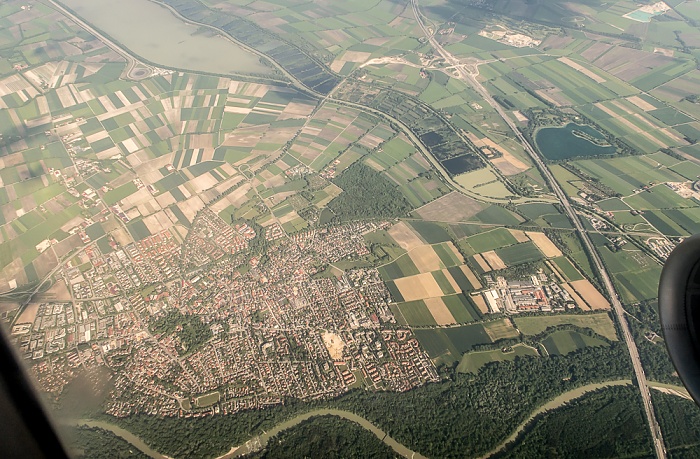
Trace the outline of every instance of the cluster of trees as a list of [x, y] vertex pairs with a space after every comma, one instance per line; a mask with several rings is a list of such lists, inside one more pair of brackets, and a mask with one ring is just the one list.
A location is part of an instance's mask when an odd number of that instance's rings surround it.
[[563, 407], [539, 416], [516, 441], [494, 457], [500, 458], [553, 457], [582, 458], [631, 457], [647, 457], [652, 450], [651, 438], [644, 417], [642, 404], [637, 389], [632, 386], [614, 386], [593, 392], [571, 402]]
[[339, 221], [347, 221], [365, 218], [391, 218], [405, 216], [414, 209], [401, 192], [380, 173], [360, 162], [356, 162], [347, 169], [339, 176], [332, 181], [345, 192], [329, 202], [328, 207], [334, 214]]
[[677, 384], [681, 383], [676, 373], [665, 346], [663, 342], [652, 342], [645, 336], [651, 332], [660, 334], [660, 323], [657, 308], [658, 308], [656, 300], [651, 301], [644, 301], [635, 306], [628, 308], [638, 320], [629, 320], [628, 322], [639, 351], [640, 358], [648, 378], [655, 381]]
[[74, 427], [64, 432], [70, 441], [71, 448], [70, 449], [71, 457], [82, 459], [101, 459], [107, 457], [118, 459], [126, 458], [145, 459], [149, 457], [123, 439], [108, 431], [98, 428], [78, 427]]
[[671, 458], [696, 458], [700, 456], [700, 411], [694, 402], [673, 395], [652, 391], [652, 400], [656, 415], [664, 436], [664, 441]]
[[631, 367], [623, 347], [617, 343], [605, 348], [587, 348], [565, 357], [553, 356], [544, 358], [526, 357], [510, 362], [490, 363], [483, 367], [476, 377], [450, 372], [448, 381], [438, 384], [429, 384], [403, 394], [384, 392], [369, 394], [355, 391], [333, 402], [335, 406], [355, 412], [377, 425], [398, 441], [429, 457], [464, 457], [482, 454], [490, 450], [506, 437], [536, 408], [555, 396], [589, 382], [619, 377], [630, 377]]
[[313, 458], [337, 459], [342, 458], [346, 459], [383, 458], [389, 459], [401, 457], [388, 446], [367, 430], [352, 422], [330, 415], [311, 418], [294, 427], [281, 432], [269, 440], [267, 446], [263, 451], [245, 457], [251, 459]]
[[172, 310], [163, 315], [156, 318], [148, 325], [152, 333], [164, 335], [169, 335], [175, 332], [180, 341], [182, 347], [177, 351], [182, 355], [192, 351], [197, 348], [211, 338], [212, 332], [209, 326], [203, 323], [200, 317], [195, 315], [183, 315], [179, 310]]

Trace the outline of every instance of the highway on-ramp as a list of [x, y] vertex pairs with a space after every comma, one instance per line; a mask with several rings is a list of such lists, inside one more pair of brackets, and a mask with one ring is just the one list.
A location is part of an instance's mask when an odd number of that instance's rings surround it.
[[565, 194], [539, 155], [498, 103], [493, 98], [478, 80], [475, 74], [469, 72], [461, 62], [450, 53], [444, 49], [424, 23], [420, 13], [417, 0], [411, 0], [414, 14], [418, 24], [434, 49], [449, 65], [453, 66], [459, 77], [470, 85], [503, 119], [517, 137], [525, 150], [537, 166], [550, 187], [554, 192], [579, 235], [603, 283], [616, 315], [633, 364], [636, 379], [642, 398], [647, 421], [652, 435], [655, 452], [658, 459], [666, 459], [666, 453], [660, 428], [656, 419], [651, 400], [649, 386], [641, 362], [636, 344], [633, 338], [626, 318], [624, 309], [616, 293], [609, 275], [588, 235]]

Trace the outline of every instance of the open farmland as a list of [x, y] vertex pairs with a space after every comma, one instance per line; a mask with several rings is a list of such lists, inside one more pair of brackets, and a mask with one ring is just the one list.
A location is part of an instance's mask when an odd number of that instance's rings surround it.
[[459, 360], [462, 354], [470, 351], [475, 345], [491, 343], [491, 340], [481, 324], [476, 324], [450, 328], [440, 329], [415, 329], [416, 336], [428, 353], [433, 359], [441, 359], [446, 362]]
[[586, 279], [579, 280], [573, 281], [569, 283], [586, 302], [592, 310], [607, 309], [611, 308], [609, 301]]
[[[60, 403], [76, 374], [106, 375], [113, 384], [100, 413], [128, 427], [163, 455], [215, 457], [309, 406], [307, 402], [350, 408], [409, 447], [429, 457], [479, 457], [506, 438], [537, 406], [580, 386], [629, 377], [629, 364], [607, 296], [595, 287], [603, 278], [582, 234], [591, 238], [626, 308], [646, 373], [655, 380], [675, 378], [642, 335], [654, 327], [652, 310], [664, 251], [700, 228], [700, 149], [700, 92], [698, 7], [674, 0], [665, 14], [640, 16], [636, 2], [585, 2], [512, 0], [437, 2], [354, 1], [278, 2], [159, 0], [128, 25], [123, 12], [143, 0], [126, 0], [110, 19], [105, 0], [65, 0], [101, 30], [78, 26], [53, 3], [7, 0], [0, 5], [0, 295], [0, 312], [31, 371], [51, 399]], [[553, 139], [554, 154], [537, 161], [529, 147], [544, 130], [564, 132], [573, 143]], [[182, 64], [142, 53], [153, 62], [139, 62], [144, 39], [135, 32], [160, 34], [154, 46]], [[184, 441], [165, 441], [146, 428], [155, 416], [167, 419]], [[202, 440], [198, 425], [231, 423], [233, 436]], [[546, 169], [551, 169], [585, 228], [574, 225]], [[455, 422], [442, 438], [426, 436], [441, 421]], [[168, 19], [149, 30], [137, 26], [163, 13]], [[386, 405], [402, 414], [400, 424], [385, 417]], [[18, 319], [5, 311], [30, 303]]]
[[[511, 266], [529, 262], [533, 262], [544, 258], [541, 252], [533, 242], [526, 242], [499, 249], [496, 252], [506, 266]], [[498, 269], [493, 265], [494, 269]]]
[[626, 304], [655, 298], [658, 294], [657, 286], [661, 271], [661, 267], [656, 261], [641, 251], [624, 251], [613, 253], [606, 248], [601, 248], [601, 254], [608, 269], [612, 274], [617, 286], [620, 290], [621, 298]]
[[395, 284], [401, 293], [402, 297], [407, 301], [443, 296], [443, 292], [436, 280], [430, 273], [425, 273], [393, 280]]
[[415, 211], [422, 218], [429, 221], [442, 221], [453, 222], [457, 221], [468, 220], [475, 216], [478, 212], [484, 209], [484, 205], [475, 200], [457, 192], [453, 192], [424, 206]]
[[485, 252], [515, 244], [518, 242], [508, 230], [504, 228], [500, 228], [469, 237], [466, 240], [476, 253], [480, 253]]

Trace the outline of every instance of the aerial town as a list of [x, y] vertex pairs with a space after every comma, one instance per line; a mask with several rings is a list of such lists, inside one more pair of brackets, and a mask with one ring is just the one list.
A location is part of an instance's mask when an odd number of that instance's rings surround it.
[[[249, 258], [248, 244], [259, 236], [248, 224], [230, 226], [211, 212], [202, 212], [182, 245], [168, 230], [122, 248], [103, 256], [96, 244], [88, 245], [77, 261], [66, 263], [60, 271], [73, 293], [73, 303], [41, 303], [33, 312], [33, 322], [18, 321], [11, 332], [25, 359], [35, 363], [31, 368], [43, 389], [56, 395], [81, 370], [107, 367], [114, 375], [107, 412], [119, 417], [142, 411], [172, 416], [198, 416], [209, 413], [229, 413], [283, 402], [286, 397], [309, 399], [339, 395], [353, 387], [404, 391], [437, 379], [436, 368], [409, 329], [398, 326], [388, 306], [392, 299], [376, 269], [352, 269], [339, 278], [318, 276], [320, 266], [367, 252], [362, 236], [389, 223], [357, 223], [307, 231], [289, 237], [269, 228], [264, 239], [276, 245], [265, 257]], [[182, 324], [169, 328], [169, 315], [195, 317], [204, 324], [193, 337]]]

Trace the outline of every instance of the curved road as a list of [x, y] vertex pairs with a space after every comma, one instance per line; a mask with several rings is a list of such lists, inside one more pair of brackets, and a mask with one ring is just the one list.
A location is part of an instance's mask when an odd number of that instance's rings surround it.
[[537, 166], [550, 187], [554, 192], [579, 235], [604, 285], [612, 304], [632, 361], [636, 379], [643, 401], [644, 408], [653, 441], [655, 451], [657, 459], [666, 459], [666, 453], [660, 428], [656, 419], [651, 400], [648, 384], [635, 343], [625, 316], [625, 312], [619, 299], [609, 275], [588, 235], [565, 194], [541, 158], [520, 131], [514, 122], [494, 99], [477, 79], [475, 74], [468, 72], [458, 59], [445, 50], [423, 23], [418, 7], [418, 0], [411, 0], [414, 14], [417, 22], [435, 50], [457, 71], [462, 79], [470, 84], [483, 98], [503, 119], [515, 134], [525, 150]]

